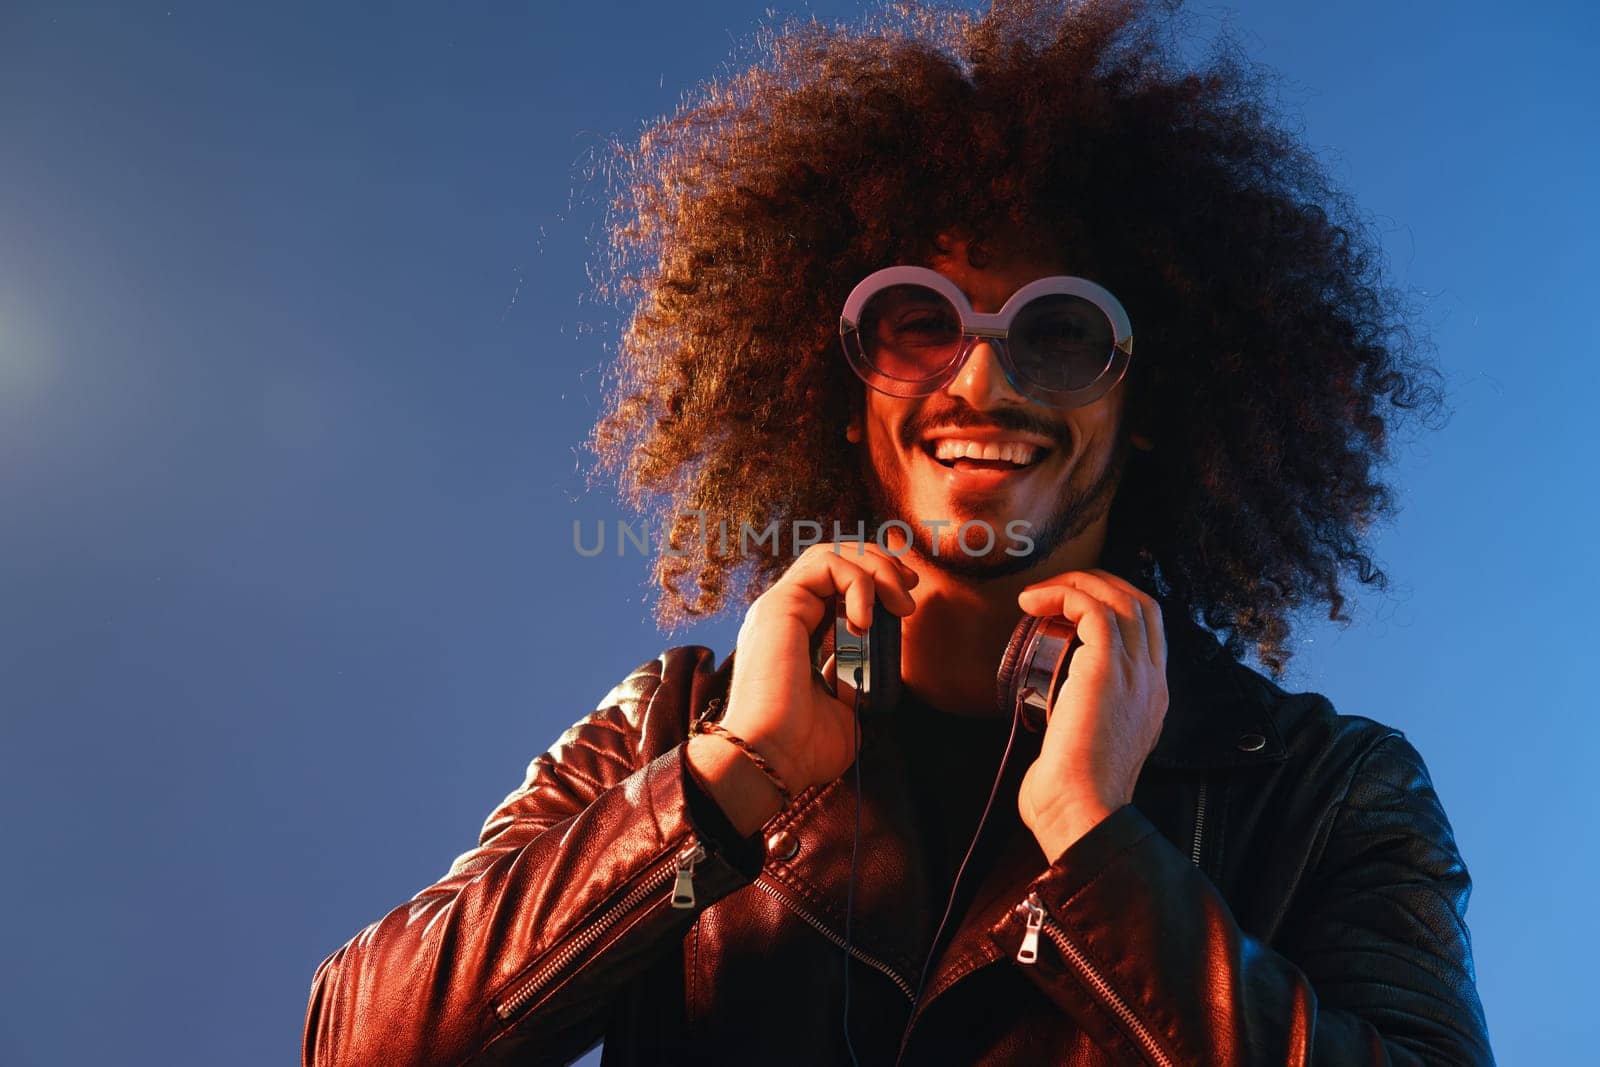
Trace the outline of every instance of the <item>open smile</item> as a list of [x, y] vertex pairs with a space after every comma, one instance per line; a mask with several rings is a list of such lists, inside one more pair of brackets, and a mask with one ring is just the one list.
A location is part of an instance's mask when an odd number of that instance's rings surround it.
[[1056, 449], [1048, 442], [1033, 436], [948, 433], [931, 435], [920, 442], [920, 450], [929, 460], [950, 473], [947, 480], [991, 484], [1023, 475], [1042, 464]]

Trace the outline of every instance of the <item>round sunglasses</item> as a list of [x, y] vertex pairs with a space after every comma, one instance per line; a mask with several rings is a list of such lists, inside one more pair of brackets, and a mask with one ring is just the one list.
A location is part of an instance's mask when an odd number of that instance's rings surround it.
[[957, 284], [936, 271], [918, 266], [894, 266], [871, 273], [853, 289], [846, 301], [840, 323], [842, 344], [850, 365], [869, 386], [896, 397], [930, 396], [955, 378], [978, 341], [991, 343], [1013, 389], [1040, 403], [1063, 409], [1090, 404], [1110, 391], [1124, 377], [1132, 352], [1131, 326], [1124, 308], [1108, 290], [1086, 279], [1067, 276], [1042, 277], [1016, 291], [996, 314], [977, 314]]

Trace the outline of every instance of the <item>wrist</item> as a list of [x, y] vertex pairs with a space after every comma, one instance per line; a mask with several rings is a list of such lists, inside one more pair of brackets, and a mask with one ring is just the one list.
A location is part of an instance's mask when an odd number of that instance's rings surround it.
[[768, 730], [757, 724], [741, 721], [736, 712], [730, 712], [714, 720], [717, 724], [743, 741], [782, 782], [792, 798], [814, 784], [804, 770], [788, 757], [784, 747]]
[[1055, 804], [1048, 811], [1023, 820], [1034, 836], [1045, 856], [1047, 863], [1053, 863], [1074, 844], [1117, 809], [1117, 805], [1098, 799], [1087, 799], [1080, 801], [1065, 801]]
[[686, 760], [690, 773], [701, 787], [718, 805], [741, 836], [747, 837], [754, 833], [782, 809], [783, 799], [779, 789], [748, 755], [726, 739], [713, 734], [698, 734], [687, 741]]

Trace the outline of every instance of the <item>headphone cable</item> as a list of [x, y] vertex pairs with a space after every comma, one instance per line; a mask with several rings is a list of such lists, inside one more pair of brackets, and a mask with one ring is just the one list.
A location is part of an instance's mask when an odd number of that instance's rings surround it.
[[[861, 835], [860, 727], [862, 667], [855, 668], [854, 680], [856, 689], [853, 713], [854, 775], [856, 799], [850, 873], [847, 889], [847, 903], [845, 921], [844, 993], [843, 1022], [846, 1047], [852, 1064], [859, 1067], [849, 1028], [850, 996], [851, 926], [853, 910], [853, 894]], [[1017, 734], [1019, 715], [1013, 714], [1010, 730], [989, 795], [975, 831], [952, 882], [945, 909], [929, 949], [913, 1000], [912, 1013], [914, 1017], [922, 995], [931, 965], [954, 906], [956, 894], [967, 866], [972, 858], [999, 790]]]
[[860, 739], [863, 669], [859, 664], [854, 670], [855, 696], [852, 720], [855, 793], [854, 833], [851, 854], [850, 876], [847, 885], [847, 904], [845, 920], [844, 994], [843, 1024], [846, 1047], [853, 1067], [860, 1065], [854, 1049], [849, 1026], [850, 1002], [851, 922], [853, 906], [853, 891], [857, 868], [857, 860], [861, 836], [861, 814]]
[[957, 870], [950, 889], [945, 910], [930, 946], [918, 984], [916, 995], [913, 1001], [913, 1016], [919, 1005], [930, 967], [937, 951], [945, 928], [950, 918], [956, 895], [967, 865], [972, 858], [985, 826], [991, 809], [999, 790], [1017, 733], [1017, 727], [1020, 716], [1013, 713], [1010, 731], [989, 796], [966, 852]]

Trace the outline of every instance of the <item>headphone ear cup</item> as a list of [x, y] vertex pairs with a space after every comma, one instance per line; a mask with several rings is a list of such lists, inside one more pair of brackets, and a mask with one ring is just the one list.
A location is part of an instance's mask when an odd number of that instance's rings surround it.
[[1041, 617], [1026, 615], [1018, 622], [1005, 649], [997, 675], [996, 693], [998, 710], [1002, 716], [1011, 716], [1016, 713], [1018, 702], [1017, 690], [1023, 666], [1023, 654], [1035, 630], [1044, 621]]

